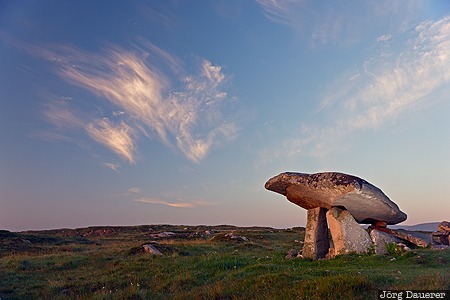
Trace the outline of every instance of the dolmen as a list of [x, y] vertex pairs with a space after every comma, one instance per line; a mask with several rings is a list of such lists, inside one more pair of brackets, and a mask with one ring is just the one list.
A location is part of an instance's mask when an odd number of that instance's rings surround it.
[[[355, 176], [336, 172], [328, 172], [312, 174], [287, 172], [278, 175], [268, 180], [265, 185], [266, 189], [283, 195], [291, 202], [307, 210], [307, 221], [302, 255], [307, 258], [318, 259], [331, 256], [350, 253], [362, 253], [373, 247], [379, 253], [383, 252], [387, 243], [399, 241], [399, 237], [395, 236], [387, 226], [406, 221], [407, 215], [377, 187], [363, 179]], [[359, 224], [370, 224], [370, 234]], [[330, 248], [328, 233], [328, 225], [334, 247]]]

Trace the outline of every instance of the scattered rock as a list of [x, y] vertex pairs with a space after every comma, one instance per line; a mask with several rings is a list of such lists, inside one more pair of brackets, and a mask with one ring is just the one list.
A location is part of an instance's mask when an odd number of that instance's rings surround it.
[[88, 227], [89, 230], [81, 235], [84, 237], [95, 236], [102, 236], [112, 234], [116, 232], [113, 228], [99, 229], [89, 229]]
[[289, 260], [292, 259], [297, 258], [301, 258], [299, 259], [303, 258], [302, 252], [301, 250], [299, 251], [294, 250], [296, 249], [291, 249], [287, 252], [289, 253], [285, 256], [285, 259]]
[[289, 253], [285, 256], [285, 259], [289, 259], [288, 260], [292, 259], [297, 256], [297, 251], [293, 250], [295, 249], [291, 249], [287, 252]]
[[403, 243], [397, 243], [397, 246], [401, 248], [401, 250], [405, 251], [406, 252], [412, 251], [411, 250], [411, 249]]
[[436, 250], [441, 250], [450, 249], [450, 246], [446, 245], [433, 245], [432, 244], [431, 249]]
[[431, 236], [429, 236], [425, 234], [421, 234], [417, 232], [412, 231], [408, 231], [399, 229], [400, 230], [390, 230], [390, 234], [396, 237], [409, 242], [417, 246], [422, 247], [426, 247], [430, 244], [431, 240]]
[[440, 233], [437, 234], [433, 233], [433, 236], [437, 238], [437, 244], [443, 245], [447, 245], [447, 247], [450, 243], [450, 239], [449, 235], [445, 235]]
[[374, 223], [378, 221], [386, 222], [388, 224], [397, 224], [407, 219], [406, 213], [401, 212], [397, 205], [388, 198], [380, 189], [366, 181], [358, 177], [346, 174], [334, 172], [330, 172], [311, 174], [286, 172], [269, 179], [265, 185], [266, 189], [279, 193], [287, 197], [288, 200], [306, 209], [310, 209], [319, 207], [330, 209], [333, 207], [345, 207], [359, 223]]
[[227, 237], [231, 239], [239, 240], [242, 241], [247, 242], [250, 240], [247, 237], [243, 236], [238, 236], [234, 235], [234, 233], [232, 232], [224, 235], [226, 236], [224, 237]]
[[172, 237], [176, 234], [172, 232], [162, 232], [160, 233], [150, 234], [150, 237], [153, 238], [165, 238]]
[[432, 233], [433, 237], [435, 237], [437, 240], [436, 239], [435, 244], [440, 245], [444, 245], [448, 246], [450, 243], [450, 222], [446, 221], [442, 221], [438, 226], [438, 230], [437, 231]]
[[230, 241], [230, 240], [238, 242], [247, 242], [251, 241], [247, 238], [248, 237], [235, 235], [233, 232], [229, 232], [231, 233], [214, 235], [210, 240], [219, 241]]
[[348, 211], [337, 207], [333, 207], [325, 214], [329, 225], [334, 247], [334, 254], [336, 255], [352, 253], [363, 253], [367, 251], [372, 244], [372, 240], [366, 230], [359, 225]]

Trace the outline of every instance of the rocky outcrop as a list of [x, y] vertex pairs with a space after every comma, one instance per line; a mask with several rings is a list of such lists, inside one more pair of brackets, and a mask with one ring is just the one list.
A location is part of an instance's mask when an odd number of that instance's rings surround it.
[[334, 254], [337, 255], [353, 253], [362, 253], [367, 251], [372, 245], [372, 241], [367, 231], [360, 226], [355, 220], [349, 211], [337, 207], [333, 207], [325, 214], [329, 225], [334, 247]]
[[380, 189], [361, 178], [346, 174], [334, 172], [330, 172], [311, 174], [286, 172], [269, 179], [265, 185], [266, 189], [282, 194], [290, 201], [306, 209], [310, 209], [320, 207], [327, 209], [334, 207], [343, 207], [350, 212], [353, 217], [360, 223], [374, 223], [378, 221], [385, 222], [388, 224], [396, 224], [406, 220], [407, 216], [399, 209], [397, 205], [388, 198]]
[[442, 221], [438, 226], [438, 230], [434, 232], [433, 233], [433, 237], [436, 239], [435, 244], [449, 246], [450, 242], [450, 222], [446, 221]]
[[421, 234], [413, 231], [409, 231], [403, 230], [399, 229], [401, 230], [390, 230], [390, 232], [389, 232], [391, 235], [401, 239], [409, 242], [417, 246], [422, 247], [427, 247], [431, 242], [431, 236], [430, 236], [426, 234]]
[[307, 212], [307, 225], [305, 231], [305, 237], [302, 254], [306, 258], [317, 259], [324, 258], [328, 252], [330, 244], [329, 245], [328, 229], [326, 217], [326, 209], [318, 207], [318, 208], [309, 209]]

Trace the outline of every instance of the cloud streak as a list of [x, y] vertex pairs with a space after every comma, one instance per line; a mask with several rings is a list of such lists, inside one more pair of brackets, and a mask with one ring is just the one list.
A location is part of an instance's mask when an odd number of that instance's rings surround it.
[[155, 198], [142, 197], [142, 198], [135, 199], [134, 201], [149, 204], [157, 204], [164, 205], [176, 208], [192, 208], [200, 206], [210, 205], [213, 203], [204, 201], [199, 200], [191, 201], [187, 201], [180, 199], [179, 199], [175, 201], [168, 201]]
[[123, 121], [117, 124], [114, 124], [105, 118], [91, 123], [86, 126], [86, 130], [91, 138], [98, 142], [103, 144], [109, 148], [114, 152], [130, 162], [131, 163], [135, 163], [134, 155], [135, 149], [134, 140], [133, 136], [134, 132], [133, 128], [132, 128]]
[[[223, 72], [221, 67], [203, 59], [198, 74], [186, 74], [177, 58], [147, 41], [141, 39], [133, 52], [114, 46], [109, 47], [103, 54], [90, 53], [74, 48], [58, 46], [50, 48], [33, 47], [37, 53], [57, 66], [59, 75], [69, 82], [90, 91], [99, 97], [107, 99], [114, 108], [111, 116], [92, 117], [81, 125], [92, 139], [102, 144], [129, 162], [134, 164], [137, 146], [136, 140], [139, 136], [156, 137], [167, 146], [178, 149], [191, 161], [198, 162], [204, 158], [212, 148], [223, 140], [229, 140], [237, 135], [238, 130], [235, 122], [225, 122], [222, 114], [228, 95], [224, 88], [229, 79]], [[45, 114], [48, 121], [58, 126], [80, 126], [79, 121], [67, 107], [55, 106], [54, 102]], [[167, 75], [161, 71], [164, 65], [179, 77], [175, 80], [169, 80]], [[161, 67], [155, 67], [158, 63]], [[180, 87], [175, 89], [174, 85]]]
[[[408, 26], [410, 19], [415, 13], [420, 11], [423, 4], [419, 1], [410, 1], [407, 3], [397, 3], [386, 0], [381, 1], [347, 2], [334, 3], [331, 5], [325, 1], [320, 2], [309, 0], [257, 0], [269, 20], [291, 27], [297, 33], [305, 34], [312, 46], [342, 43], [347, 44], [352, 44], [359, 40], [363, 37], [363, 28], [372, 27], [379, 23], [375, 20], [386, 20], [386, 22], [380, 22], [396, 27], [404, 28]], [[358, 11], [357, 15], [349, 13], [353, 11]]]
[[343, 127], [348, 131], [370, 128], [375, 129], [402, 114], [423, 101], [425, 97], [450, 80], [450, 55], [448, 51], [450, 47], [450, 16], [434, 22], [426, 21], [416, 26], [412, 37], [406, 41], [407, 48], [391, 58], [378, 57], [365, 62], [361, 69], [361, 76], [353, 82], [352, 87], [338, 99], [333, 100], [343, 104], [341, 108], [348, 114], [343, 118], [338, 120], [336, 128]]

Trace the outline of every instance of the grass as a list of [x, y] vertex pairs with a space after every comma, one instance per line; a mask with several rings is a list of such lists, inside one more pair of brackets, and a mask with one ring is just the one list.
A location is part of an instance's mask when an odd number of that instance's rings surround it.
[[[281, 230], [267, 228], [236, 228], [231, 226], [201, 227], [159, 226], [118, 227], [102, 227], [19, 233], [0, 232], [0, 299], [214, 299], [377, 299], [377, 289], [418, 289], [441, 290], [450, 288], [450, 250], [417, 249], [406, 254], [396, 253], [392, 256], [368, 255], [346, 255], [330, 260], [284, 259], [289, 249], [299, 250], [304, 236], [304, 228]], [[164, 256], [154, 256], [141, 251], [141, 245], [150, 242], [162, 252]], [[165, 231], [175, 232], [174, 236], [163, 238], [154, 238], [153, 234]], [[233, 230], [235, 236], [246, 236], [248, 241], [232, 239], [224, 235]], [[206, 230], [210, 230], [213, 234], [206, 234]]]

